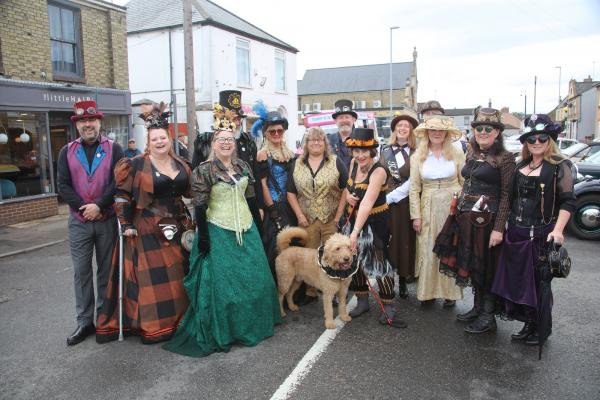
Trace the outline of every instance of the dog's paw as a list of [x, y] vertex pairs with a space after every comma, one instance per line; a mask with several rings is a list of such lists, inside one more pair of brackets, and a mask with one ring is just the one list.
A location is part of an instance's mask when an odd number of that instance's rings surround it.
[[280, 311], [281, 317], [286, 317], [287, 314], [283, 311]]
[[337, 327], [336, 322], [332, 320], [330, 321], [325, 321], [325, 327], [328, 329], [336, 329]]
[[340, 315], [340, 319], [345, 322], [350, 322], [352, 319], [353, 318], [348, 315]]
[[293, 304], [288, 304], [288, 309], [289, 307], [290, 311], [298, 311], [299, 309], [299, 307], [297, 305]]

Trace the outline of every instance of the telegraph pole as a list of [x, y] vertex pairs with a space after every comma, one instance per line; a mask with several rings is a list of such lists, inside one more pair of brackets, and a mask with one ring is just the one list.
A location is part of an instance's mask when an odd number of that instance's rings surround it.
[[536, 112], [536, 99], [537, 81], [537, 76], [535, 76], [534, 79], [534, 99], [533, 110], [533, 114], [537, 113]]
[[[194, 61], [193, 52], [192, 8], [192, 0], [183, 0], [183, 14], [184, 48], [185, 80], [186, 108], [188, 145], [193, 144], [196, 136], [196, 110], [193, 61]], [[189, 152], [190, 156], [193, 152]]]

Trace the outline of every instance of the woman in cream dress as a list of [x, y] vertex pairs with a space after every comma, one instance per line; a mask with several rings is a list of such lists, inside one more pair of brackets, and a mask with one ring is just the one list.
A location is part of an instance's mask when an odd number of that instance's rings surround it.
[[456, 285], [454, 280], [439, 272], [439, 259], [432, 251], [437, 237], [449, 215], [453, 194], [460, 192], [463, 183], [463, 179], [460, 172], [465, 163], [464, 153], [452, 145], [452, 141], [460, 137], [460, 131], [453, 125], [453, 118], [436, 115], [428, 118], [415, 129], [415, 135], [420, 138], [417, 150], [411, 157], [410, 186], [409, 196], [411, 218], [417, 235], [415, 276], [418, 277], [417, 298], [425, 304], [436, 299], [445, 299], [443, 307], [453, 307], [457, 299], [462, 299], [462, 289]]

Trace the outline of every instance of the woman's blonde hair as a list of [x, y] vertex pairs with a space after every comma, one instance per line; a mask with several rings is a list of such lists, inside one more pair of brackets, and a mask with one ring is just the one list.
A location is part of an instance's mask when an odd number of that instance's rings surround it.
[[326, 134], [322, 128], [318, 127], [310, 127], [307, 131], [303, 139], [303, 154], [299, 158], [302, 160], [306, 160], [309, 154], [308, 149], [308, 145], [309, 139], [320, 139], [324, 141], [324, 153], [323, 155], [326, 160], [330, 156], [331, 152], [328, 139]]
[[[558, 164], [566, 158], [560, 151], [557, 144], [554, 140], [550, 139], [547, 141], [548, 145], [543, 155], [543, 159], [548, 162], [555, 165]], [[526, 141], [522, 148], [521, 155], [521, 160], [529, 160], [532, 156], [530, 151], [529, 151], [527, 142]]]
[[[213, 144], [216, 140], [217, 137], [219, 133], [226, 132], [230, 132], [228, 131], [220, 131], [218, 130], [213, 133], [211, 142], [210, 151], [207, 160], [214, 160], [215, 156], [214, 147], [213, 149]], [[234, 150], [231, 157], [233, 159], [237, 159], [237, 142], [235, 139], [235, 134], [234, 137], [234, 143], [233, 141]]]
[[[421, 139], [418, 144], [416, 152], [416, 157], [420, 162], [424, 162], [428, 156], [429, 152], [429, 146], [430, 142], [429, 137], [429, 130]], [[442, 147], [443, 151], [443, 157], [448, 161], [454, 161], [455, 150], [452, 143], [452, 137], [447, 130]]]
[[150, 132], [159, 130], [165, 132], [169, 142], [170, 147], [168, 152], [169, 156], [174, 157], [175, 155], [173, 143], [173, 141], [167, 129], [163, 128], [161, 128], [155, 127], [157, 128], [153, 128], [147, 129], [146, 142], [144, 153], [149, 155], [150, 153], [149, 144], [150, 146]]
[[[406, 120], [409, 124], [409, 135], [407, 140], [408, 146], [410, 149], [414, 150], [417, 144], [416, 139], [414, 132], [414, 128], [412, 124], [407, 120]], [[397, 142], [397, 135], [392, 131], [389, 138], [388, 139], [388, 144], [391, 145], [395, 145]], [[396, 127], [400, 122], [401, 120], [396, 123]]]
[[294, 157], [294, 153], [289, 149], [285, 140], [285, 132], [282, 136], [281, 147], [276, 147], [271, 143], [269, 134], [266, 133], [261, 149], [266, 151], [267, 155], [280, 162], [288, 161]]

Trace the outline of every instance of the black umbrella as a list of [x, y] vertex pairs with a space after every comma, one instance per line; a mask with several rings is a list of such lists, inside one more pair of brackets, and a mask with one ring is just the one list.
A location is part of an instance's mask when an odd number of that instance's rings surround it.
[[539, 349], [538, 358], [541, 359], [543, 345], [552, 332], [552, 318], [553, 296], [551, 287], [551, 283], [553, 276], [549, 264], [547, 260], [540, 260], [536, 268], [536, 272], [538, 275], [538, 286], [537, 290], [538, 296], [537, 319], [537, 326], [539, 341]]

